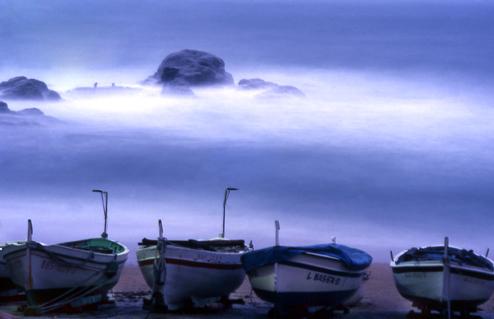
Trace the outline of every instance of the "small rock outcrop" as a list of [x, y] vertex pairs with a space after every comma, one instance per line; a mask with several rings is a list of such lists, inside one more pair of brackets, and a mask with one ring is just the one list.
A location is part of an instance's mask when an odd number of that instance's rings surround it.
[[280, 85], [273, 82], [269, 82], [259, 78], [252, 79], [244, 79], [240, 80], [238, 84], [240, 89], [247, 90], [256, 90], [263, 91], [257, 96], [264, 97], [273, 97], [283, 95], [287, 95], [299, 97], [305, 97], [304, 93], [296, 87], [287, 85]]
[[12, 112], [8, 107], [7, 103], [6, 103], [2, 101], [0, 101], [0, 114], [8, 114]]
[[0, 97], [6, 99], [17, 99], [40, 100], [51, 100], [53, 101], [61, 99], [60, 95], [56, 92], [49, 89], [47, 85], [43, 82], [35, 79], [29, 79], [23, 76], [19, 76], [0, 83]]
[[155, 74], [146, 80], [146, 83], [155, 83], [163, 85], [167, 90], [175, 88], [180, 92], [189, 92], [190, 87], [210, 86], [225, 86], [234, 84], [232, 75], [225, 71], [225, 64], [222, 59], [212, 54], [206, 52], [195, 50], [186, 49], [181, 51], [175, 52], [170, 54], [163, 60]]
[[47, 116], [40, 110], [36, 108], [28, 108], [17, 111], [13, 111], [9, 109], [8, 104], [0, 100], [0, 126], [11, 126], [30, 125], [34, 125], [49, 124], [58, 123], [59, 121], [53, 117]]
[[276, 83], [266, 81], [262, 79], [258, 78], [253, 78], [255, 79], [244, 79], [240, 80], [238, 84], [241, 89], [250, 90], [261, 90], [270, 89], [274, 88], [278, 86]]
[[142, 91], [141, 89], [133, 87], [120, 86], [113, 84], [110, 86], [98, 86], [96, 82], [93, 86], [89, 87], [77, 87], [66, 92], [67, 94], [72, 95], [83, 97], [95, 97], [99, 96], [120, 95], [129, 95], [136, 94]]
[[43, 116], [45, 115], [40, 109], [36, 108], [27, 108], [16, 112], [16, 114], [26, 116]]

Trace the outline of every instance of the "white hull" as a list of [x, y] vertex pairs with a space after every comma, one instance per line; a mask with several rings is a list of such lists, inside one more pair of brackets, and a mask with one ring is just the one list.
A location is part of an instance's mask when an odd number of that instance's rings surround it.
[[[222, 297], [227, 297], [241, 285], [245, 277], [245, 273], [241, 266], [240, 259], [241, 253], [221, 252], [167, 245], [165, 255], [165, 281], [162, 293], [166, 304], [170, 310], [180, 309], [192, 301], [196, 305], [201, 305]], [[156, 245], [137, 250], [137, 256], [141, 271], [149, 287], [153, 288], [154, 280], [153, 265], [157, 256]]]
[[[434, 264], [430, 263], [427, 265], [411, 265], [401, 264], [398, 266], [393, 266], [394, 277], [397, 288], [401, 295], [408, 299], [414, 300], [414, 299], [439, 303], [443, 302], [444, 280], [444, 270], [442, 261]], [[454, 302], [470, 302], [479, 304], [488, 300], [494, 290], [494, 274], [470, 267], [465, 267], [458, 265], [452, 265], [449, 278], [449, 299]]]
[[[413, 250], [405, 251], [396, 256], [390, 264], [397, 289], [403, 297], [413, 302], [415, 306], [424, 309], [443, 309], [449, 301], [453, 310], [468, 312], [476, 311], [477, 306], [489, 300], [494, 290], [494, 273], [491, 260], [468, 251], [453, 247], [448, 248], [451, 253], [447, 266], [439, 255], [444, 248], [440, 246], [432, 246], [418, 249], [415, 253]], [[437, 254], [433, 259], [425, 253], [419, 254], [420, 249]]]
[[25, 290], [31, 303], [38, 304], [47, 301], [43, 299], [59, 295], [61, 291], [81, 289], [96, 294], [104, 294], [117, 283], [128, 254], [128, 250], [120, 254], [111, 255], [59, 245], [46, 246], [36, 242], [31, 242], [29, 250], [26, 245], [6, 249], [5, 257], [12, 281], [18, 286]]
[[250, 283], [257, 294], [263, 299], [280, 305], [293, 306], [297, 304], [315, 306], [335, 306], [340, 305], [355, 295], [361, 286], [363, 273], [358, 271], [349, 271], [336, 259], [324, 256], [320, 256], [305, 254], [291, 258], [288, 262], [271, 264], [255, 270], [249, 273]]

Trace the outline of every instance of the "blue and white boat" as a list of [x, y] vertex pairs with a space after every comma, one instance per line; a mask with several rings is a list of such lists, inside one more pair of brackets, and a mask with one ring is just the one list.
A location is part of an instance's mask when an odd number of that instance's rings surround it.
[[[316, 306], [329, 307], [335, 307], [343, 304], [357, 293], [363, 281], [364, 271], [372, 263], [372, 257], [363, 251], [334, 243], [308, 246], [275, 246], [246, 253], [241, 258], [244, 269], [248, 275], [252, 288], [260, 298], [274, 304], [276, 309], [283, 309], [297, 307], [307, 308]], [[277, 232], [280, 227], [277, 223]]]

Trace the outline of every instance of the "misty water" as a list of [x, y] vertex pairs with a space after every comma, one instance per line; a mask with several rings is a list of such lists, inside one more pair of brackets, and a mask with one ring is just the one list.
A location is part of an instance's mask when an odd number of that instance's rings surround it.
[[[110, 191], [109, 236], [134, 247], [141, 238], [157, 236], [157, 218], [163, 218], [168, 238], [211, 238], [220, 234], [223, 189], [228, 185], [240, 188], [228, 200], [227, 237], [252, 240], [257, 248], [274, 243], [274, 219], [280, 219], [282, 244], [303, 244], [336, 241], [369, 250], [379, 261], [387, 257], [388, 251], [440, 242], [448, 234], [453, 244], [482, 251], [492, 246], [494, 217], [494, 110], [493, 106], [494, 6], [485, 1], [381, 2], [353, 1], [116, 1], [4, 1], [0, 3], [0, 38], [5, 45], [0, 52], [0, 81], [22, 74], [42, 80], [62, 94], [62, 102], [7, 101], [13, 110], [36, 106], [60, 122], [40, 125], [0, 126], [0, 242], [26, 238], [26, 219], [33, 219], [36, 240], [51, 243], [100, 235], [103, 222], [99, 198], [90, 189], [101, 188]], [[296, 86], [306, 93], [306, 98], [283, 97], [263, 99], [235, 88], [195, 90], [196, 97], [163, 96], [157, 88], [146, 88], [138, 94], [89, 97], [70, 94], [69, 90], [78, 86], [91, 86], [94, 82], [140, 87], [139, 82], [154, 72], [166, 54], [185, 48], [201, 49], [221, 56], [236, 80], [254, 77]]]

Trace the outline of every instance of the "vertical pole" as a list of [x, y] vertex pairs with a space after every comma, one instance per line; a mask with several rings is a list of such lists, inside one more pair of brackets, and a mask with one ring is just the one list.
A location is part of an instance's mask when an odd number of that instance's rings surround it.
[[152, 310], [160, 312], [166, 310], [166, 305], [164, 295], [164, 286], [166, 282], [166, 261], [165, 257], [166, 251], [166, 240], [163, 236], [163, 227], [161, 219], [158, 221], [159, 227], [159, 234], [157, 242], [156, 250], [156, 254], [155, 261], [153, 265], [153, 271], [154, 279], [152, 292], [151, 303]]
[[451, 309], [450, 292], [449, 294], [450, 286], [450, 265], [448, 249], [449, 247], [449, 238], [445, 236], [444, 243], [444, 251], [443, 262], [444, 266], [443, 277], [443, 303], [445, 300], [447, 309], [446, 308], [447, 318], [451, 319]]
[[106, 239], [108, 236], [107, 231], [107, 227], [108, 209], [108, 192], [105, 191], [105, 192], [101, 194], [104, 194], [104, 231], [102, 235], [102, 237]]
[[102, 234], [101, 235], [104, 239], [108, 238], [107, 229], [107, 225], [108, 205], [108, 192], [103, 190], [97, 189], [93, 189], [92, 192], [99, 193], [101, 197], [104, 215], [104, 230]]
[[27, 285], [27, 290], [31, 290], [33, 286], [32, 271], [32, 264], [31, 247], [33, 230], [32, 223], [30, 219], [28, 219], [28, 224], [27, 241], [27, 245], [28, 271]]
[[231, 187], [227, 187], [226, 189], [225, 187], [223, 206], [223, 217], [222, 228], [222, 232], [220, 235], [221, 238], [225, 238], [225, 228], [226, 210], [226, 206], [229, 195], [231, 191], [236, 191], [239, 189], [237, 188]]
[[[278, 292], [278, 262], [275, 262], [274, 267], [274, 289], [277, 294]], [[280, 224], [278, 220], [275, 220], [275, 245], [276, 247], [279, 246], [279, 236]], [[277, 309], [277, 305], [275, 302], [275, 309]]]
[[280, 224], [278, 220], [275, 220], [275, 246], [279, 246], [279, 236]]
[[229, 194], [229, 190], [230, 189], [226, 188], [224, 193], [223, 210], [223, 215], [222, 228], [222, 232], [220, 236], [221, 238], [225, 238], [225, 228], [226, 210], [226, 205]]

